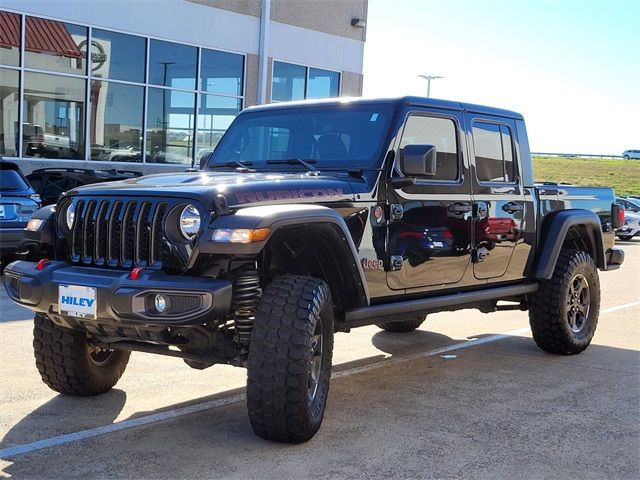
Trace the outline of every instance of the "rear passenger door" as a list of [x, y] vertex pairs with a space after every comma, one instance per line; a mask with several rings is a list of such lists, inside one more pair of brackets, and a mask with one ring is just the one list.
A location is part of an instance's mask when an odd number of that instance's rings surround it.
[[474, 224], [473, 271], [476, 279], [494, 279], [498, 281], [506, 272], [515, 248], [522, 236], [526, 204], [518, 167], [514, 137], [516, 130], [515, 123], [512, 119], [474, 114], [467, 114], [467, 131], [470, 136], [469, 146], [472, 163], [472, 193], [474, 205], [473, 220]]

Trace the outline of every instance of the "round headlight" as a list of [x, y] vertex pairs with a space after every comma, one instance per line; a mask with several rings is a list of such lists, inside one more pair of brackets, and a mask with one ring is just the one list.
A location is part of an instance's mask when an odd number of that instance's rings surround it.
[[72, 228], [75, 216], [75, 211], [76, 207], [75, 203], [71, 203], [67, 209], [66, 208], [65, 217], [66, 224], [69, 230], [73, 229]]
[[187, 205], [182, 211], [179, 218], [180, 231], [185, 239], [189, 240], [193, 239], [200, 229], [201, 221], [200, 213], [196, 207], [192, 205]]

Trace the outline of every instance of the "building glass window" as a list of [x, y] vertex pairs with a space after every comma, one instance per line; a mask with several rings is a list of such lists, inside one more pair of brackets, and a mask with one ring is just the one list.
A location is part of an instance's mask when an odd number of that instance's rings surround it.
[[243, 81], [244, 57], [241, 55], [211, 50], [206, 49], [202, 49], [201, 54], [201, 89], [203, 92], [234, 96], [239, 96], [243, 95]]
[[279, 101], [300, 100], [305, 98], [306, 67], [279, 62], [274, 62], [273, 72], [272, 93], [272, 101]]
[[91, 90], [91, 105], [89, 134], [90, 144], [90, 159], [95, 160], [129, 162], [142, 162], [142, 120], [144, 88], [140, 86], [93, 80]]
[[273, 67], [272, 93], [271, 96], [273, 102], [296, 100], [300, 100], [310, 98], [322, 98], [335, 97], [339, 95], [340, 74], [336, 72], [275, 61]]
[[52, 20], [31, 17], [26, 18], [25, 66], [41, 70], [82, 75], [86, 75], [86, 48], [88, 29], [80, 26]]
[[145, 39], [141, 37], [95, 29], [92, 32], [91, 76], [141, 83], [144, 82], [145, 68], [145, 56], [146, 52]]
[[475, 166], [477, 179], [482, 182], [490, 182], [511, 183], [515, 181], [514, 158], [510, 131], [508, 127], [501, 125], [487, 123], [475, 122], [472, 127], [473, 140], [475, 155]]
[[197, 134], [197, 140], [198, 150], [195, 157], [199, 161], [203, 155], [208, 155], [215, 147], [226, 130], [242, 108], [242, 103], [240, 98], [223, 97], [214, 95], [201, 95], [198, 117]]
[[19, 66], [20, 54], [20, 40], [21, 32], [19, 15], [6, 12], [0, 12], [0, 64], [15, 66]]
[[190, 92], [155, 88], [149, 88], [148, 93], [147, 127], [146, 136], [147, 162], [156, 163], [191, 164], [193, 145], [193, 132], [195, 120], [195, 94]]
[[306, 98], [320, 98], [337, 97], [339, 92], [340, 74], [335, 72], [313, 68], [309, 68], [309, 74], [307, 86], [307, 94]]
[[178, 88], [184, 88], [194, 90], [196, 87], [196, 71], [197, 49], [194, 47], [168, 42], [157, 40], [151, 40], [150, 47], [149, 70], [149, 83], [157, 85]]
[[[0, 11], [0, 155], [62, 159], [189, 164], [200, 151], [213, 149], [224, 132], [243, 106], [245, 55], [224, 52], [41, 18]], [[24, 78], [24, 93], [21, 98], [19, 80]], [[25, 51], [24, 58], [20, 58], [21, 49]], [[23, 135], [19, 137], [21, 120]]]
[[454, 122], [450, 119], [432, 117], [421, 115], [410, 115], [407, 120], [404, 127], [400, 144], [400, 149], [410, 144], [425, 145], [434, 145], [436, 148], [436, 174], [429, 180], [444, 181], [455, 181], [458, 177], [458, 158], [457, 149], [456, 126]]
[[19, 96], [19, 72], [15, 70], [0, 68], [0, 155], [9, 156], [17, 156], [18, 142], [18, 118]]
[[23, 147], [23, 156], [68, 159], [84, 159], [84, 132], [85, 96], [86, 80], [77, 78], [29, 72], [25, 72], [24, 100], [23, 104], [24, 112], [23, 136], [25, 139]]

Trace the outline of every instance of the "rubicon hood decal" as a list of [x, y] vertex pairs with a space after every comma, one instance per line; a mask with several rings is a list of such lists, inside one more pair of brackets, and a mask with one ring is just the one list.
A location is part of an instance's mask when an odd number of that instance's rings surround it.
[[319, 200], [337, 200], [345, 198], [344, 191], [340, 188], [306, 188], [304, 189], [282, 190], [273, 190], [249, 192], [236, 192], [235, 196], [238, 203], [242, 204], [269, 201], [300, 199]]
[[354, 201], [356, 193], [368, 192], [366, 181], [345, 176], [327, 174], [311, 175], [304, 173], [272, 173], [254, 172], [246, 173], [224, 172], [182, 172], [169, 174], [151, 175], [128, 180], [83, 186], [70, 193], [94, 195], [129, 195], [195, 197], [200, 198], [204, 204], [210, 204], [210, 200], [216, 195], [220, 194], [224, 195], [229, 206], [269, 203], [307, 203], [349, 201]]

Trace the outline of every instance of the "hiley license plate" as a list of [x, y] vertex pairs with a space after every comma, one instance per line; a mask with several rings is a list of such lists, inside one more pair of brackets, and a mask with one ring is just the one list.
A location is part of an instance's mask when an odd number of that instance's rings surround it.
[[5, 207], [2, 205], [0, 205], [0, 218], [5, 218]]
[[95, 319], [97, 310], [96, 297], [96, 289], [91, 287], [72, 285], [59, 285], [59, 293], [58, 298], [59, 314], [90, 319]]

